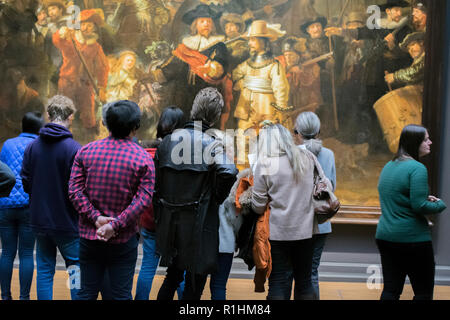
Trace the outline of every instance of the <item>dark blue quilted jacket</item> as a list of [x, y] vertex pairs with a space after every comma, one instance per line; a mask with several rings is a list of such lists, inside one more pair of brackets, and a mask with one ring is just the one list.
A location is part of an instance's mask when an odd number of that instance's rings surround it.
[[23, 191], [22, 180], [20, 175], [25, 147], [37, 137], [37, 135], [28, 133], [21, 133], [19, 136], [8, 140], [4, 143], [0, 153], [0, 160], [7, 164], [15, 174], [16, 179], [16, 183], [11, 192], [9, 197], [0, 198], [0, 209], [25, 207], [29, 205], [29, 195]]

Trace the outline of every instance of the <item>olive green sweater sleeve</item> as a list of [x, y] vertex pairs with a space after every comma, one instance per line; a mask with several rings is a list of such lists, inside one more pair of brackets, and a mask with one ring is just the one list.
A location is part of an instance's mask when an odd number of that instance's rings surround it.
[[430, 214], [439, 213], [443, 211], [446, 207], [445, 203], [441, 200], [437, 202], [428, 201], [429, 190], [428, 183], [428, 175], [426, 167], [421, 164], [415, 167], [410, 174], [410, 197], [411, 207], [414, 212], [420, 214]]

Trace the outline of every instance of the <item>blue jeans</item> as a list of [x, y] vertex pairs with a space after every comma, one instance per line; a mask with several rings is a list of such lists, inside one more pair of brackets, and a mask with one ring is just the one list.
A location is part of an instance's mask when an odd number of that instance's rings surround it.
[[233, 253], [219, 253], [218, 260], [218, 271], [212, 274], [210, 280], [210, 284], [211, 300], [226, 300], [226, 287], [229, 276], [231, 270], [233, 259]]
[[311, 280], [312, 261], [313, 251], [313, 240], [311, 239], [292, 241], [274, 241], [270, 240], [272, 261], [272, 270], [269, 279], [269, 287], [267, 300], [289, 300], [291, 296], [292, 282], [292, 278], [295, 281], [294, 294], [294, 300], [312, 300], [314, 296]]
[[0, 272], [1, 296], [3, 300], [11, 300], [11, 283], [14, 260], [18, 249], [20, 262], [19, 269], [20, 295], [20, 300], [29, 300], [34, 268], [34, 259], [33, 254], [35, 239], [30, 226], [30, 216], [29, 207], [24, 208], [13, 208], [0, 210], [0, 231], [2, 247], [2, 253], [0, 261]]
[[132, 300], [132, 289], [137, 257], [138, 235], [133, 235], [127, 242], [116, 244], [95, 240], [80, 239], [80, 256], [81, 278], [81, 288], [79, 294], [80, 300], [96, 300], [105, 280], [105, 273], [108, 272], [110, 291], [109, 295], [112, 300]]
[[78, 292], [80, 287], [79, 270], [79, 237], [74, 237], [60, 236], [40, 234], [36, 234], [37, 280], [36, 286], [37, 290], [37, 300], [53, 300], [53, 281], [55, 272], [57, 252], [57, 248], [59, 250], [65, 262], [66, 267], [68, 270], [70, 282], [70, 291], [72, 300], [78, 300]]
[[[151, 291], [153, 279], [157, 269], [159, 263], [160, 257], [155, 251], [156, 243], [155, 237], [155, 233], [148, 230], [142, 227], [141, 231], [141, 235], [143, 239], [143, 254], [142, 263], [138, 277], [136, 289], [135, 300], [149, 300], [149, 296]], [[180, 284], [177, 290], [178, 299], [181, 300], [184, 288], [184, 281], [180, 283]]]
[[319, 279], [318, 269], [319, 267], [322, 254], [325, 245], [326, 239], [328, 234], [317, 234], [313, 236], [313, 253], [312, 266], [311, 279], [312, 285], [314, 290], [315, 300], [320, 300]]

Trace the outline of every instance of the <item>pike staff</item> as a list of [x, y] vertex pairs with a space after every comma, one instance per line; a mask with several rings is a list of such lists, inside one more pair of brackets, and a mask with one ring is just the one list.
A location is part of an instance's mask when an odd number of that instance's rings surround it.
[[[334, 65], [331, 71], [331, 80], [332, 88], [333, 108], [334, 122], [336, 131], [340, 130], [339, 129], [339, 124], [337, 110], [336, 92], [335, 83], [335, 72]], [[329, 47], [330, 53], [333, 53], [332, 42], [331, 36], [328, 37], [329, 43]], [[330, 16], [329, 0], [327, 0], [327, 9], [328, 21], [330, 21], [331, 15]]]

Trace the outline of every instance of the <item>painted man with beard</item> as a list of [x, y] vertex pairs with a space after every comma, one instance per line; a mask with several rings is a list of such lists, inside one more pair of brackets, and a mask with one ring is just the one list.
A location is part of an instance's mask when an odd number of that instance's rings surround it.
[[[63, 64], [60, 71], [60, 76], [58, 84], [58, 89], [60, 93], [72, 99], [74, 103], [80, 111], [80, 118], [85, 129], [92, 129], [95, 134], [96, 122], [94, 80], [98, 89], [100, 102], [106, 101], [106, 88], [109, 68], [107, 59], [100, 44], [97, 41], [98, 37], [96, 30], [103, 22], [96, 10], [91, 9], [82, 11], [80, 14], [81, 29], [76, 31], [63, 27], [53, 35], [53, 43], [61, 52], [63, 56]], [[84, 58], [86, 65], [81, 60], [79, 54]]]
[[175, 104], [179, 106], [186, 114], [190, 113], [191, 106], [196, 94], [202, 89], [208, 87], [215, 87], [221, 92], [225, 100], [230, 99], [225, 92], [226, 91], [224, 78], [228, 67], [228, 53], [226, 45], [222, 42], [226, 39], [223, 35], [216, 35], [214, 21], [218, 18], [218, 14], [205, 5], [199, 5], [195, 9], [188, 12], [183, 16], [183, 21], [187, 24], [191, 26], [191, 36], [184, 37], [181, 44], [174, 50], [172, 55], [165, 64], [155, 70], [151, 71], [152, 82], [157, 82], [163, 85], [173, 80], [177, 81], [176, 87], [179, 89], [176, 96]]
[[62, 54], [54, 45], [52, 40], [54, 33], [58, 32], [59, 29], [67, 25], [70, 17], [66, 15], [66, 6], [64, 1], [60, 0], [45, 0], [44, 5], [47, 9], [48, 21], [47, 30], [44, 41], [44, 50], [49, 58], [50, 64], [50, 68], [49, 75], [50, 79], [49, 94], [51, 96], [57, 94], [57, 85], [59, 77], [59, 71], [63, 62]]
[[249, 52], [247, 40], [241, 37], [245, 30], [245, 22], [240, 15], [233, 13], [224, 13], [220, 19], [220, 24], [223, 31], [225, 32], [227, 44], [227, 48], [229, 53], [229, 59], [228, 68], [225, 80], [229, 83], [226, 87], [231, 90], [227, 93], [232, 96], [232, 99], [225, 99], [225, 103], [224, 110], [221, 116], [220, 123], [220, 130], [231, 129], [236, 129], [236, 122], [234, 117], [232, 116], [234, 112], [237, 102], [237, 97], [236, 93], [232, 91], [232, 80], [231, 73], [238, 65], [249, 58]]
[[424, 47], [425, 33], [421, 32], [416, 32], [408, 35], [405, 39], [400, 45], [402, 50], [407, 51], [414, 60], [411, 66], [396, 71], [393, 73], [385, 75], [385, 81], [390, 84], [396, 83], [402, 85], [412, 85], [423, 84], [424, 77], [425, 59], [425, 49]]
[[[383, 142], [383, 134], [379, 122], [374, 120], [376, 116], [372, 107], [374, 103], [388, 92], [389, 88], [385, 80], [385, 72], [392, 73], [399, 69], [405, 68], [411, 65], [412, 59], [407, 52], [403, 51], [399, 45], [412, 30], [408, 17], [403, 15], [403, 8], [409, 7], [409, 3], [403, 0], [388, 0], [386, 4], [379, 6], [386, 13], [386, 17], [381, 19], [379, 23], [378, 28], [370, 29], [366, 26], [354, 29], [344, 28], [346, 29], [332, 27], [325, 30], [328, 36], [335, 35], [343, 35], [344, 37], [359, 40], [372, 40], [374, 44], [370, 49], [365, 66], [365, 72], [366, 76], [364, 80], [366, 86], [367, 102], [371, 115], [371, 127], [369, 140], [371, 148], [371, 153], [386, 152], [386, 146]], [[393, 90], [401, 86], [401, 85], [394, 83], [392, 86]]]
[[234, 83], [234, 90], [240, 91], [240, 96], [234, 113], [234, 117], [238, 118], [238, 126], [240, 138], [238, 140], [238, 164], [244, 164], [246, 157], [242, 151], [245, 150], [245, 142], [242, 138], [242, 134], [249, 129], [258, 129], [261, 122], [265, 120], [269, 120], [275, 123], [281, 123], [288, 127], [288, 123], [290, 119], [286, 119], [282, 112], [292, 109], [288, 107], [289, 91], [289, 85], [284, 68], [279, 61], [275, 60], [271, 51], [270, 42], [275, 40], [280, 36], [284, 34], [279, 30], [269, 28], [266, 22], [262, 20], [257, 20], [252, 23], [247, 36], [250, 53], [250, 58], [241, 64], [232, 72], [232, 78]]
[[420, 3], [415, 4], [413, 8], [412, 17], [412, 21], [414, 28], [416, 32], [426, 32], [427, 18], [427, 10], [423, 3], [418, 2]]

